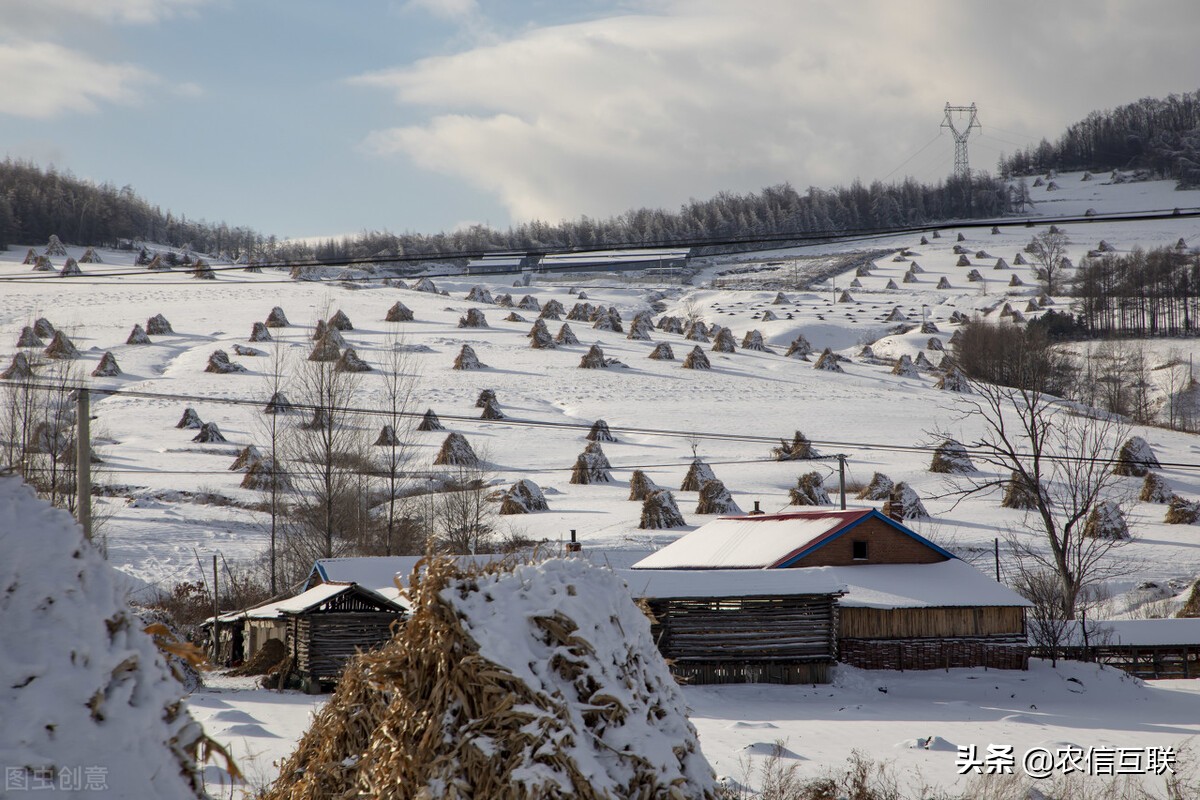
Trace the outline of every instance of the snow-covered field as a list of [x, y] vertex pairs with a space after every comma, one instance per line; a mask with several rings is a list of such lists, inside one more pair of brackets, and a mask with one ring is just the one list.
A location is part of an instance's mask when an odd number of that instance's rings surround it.
[[[708, 353], [712, 371], [681, 370], [681, 359], [696, 343], [655, 330], [649, 342], [570, 321], [581, 345], [531, 350], [526, 336], [538, 312], [517, 310], [526, 322], [506, 322], [510, 310], [463, 300], [472, 286], [573, 306], [578, 297], [553, 284], [513, 288], [510, 277], [436, 280], [447, 296], [386, 287], [379, 283], [296, 282], [279, 273], [219, 272], [216, 281], [193, 280], [186, 272], [131, 272], [132, 254], [101, 251], [106, 263], [83, 266], [80, 278], [47, 277], [21, 264], [25, 246], [0, 254], [5, 303], [0, 308], [0, 360], [7, 365], [21, 328], [43, 315], [73, 338], [89, 373], [106, 350], [116, 355], [122, 375], [92, 380], [96, 387], [151, 394], [95, 397], [93, 427], [102, 437], [99, 483], [121, 487], [120, 496], [101, 502], [111, 563], [140, 580], [160, 586], [199, 576], [196, 560], [218, 552], [231, 561], [260, 554], [266, 543], [263, 515], [242, 507], [262, 501], [228, 469], [239, 447], [265, 439], [258, 406], [221, 403], [230, 398], [266, 402], [270, 358], [233, 356], [248, 372], [226, 376], [203, 371], [212, 351], [247, 344], [252, 324], [280, 305], [294, 326], [272, 330], [298, 369], [310, 349], [311, 325], [340, 308], [355, 325], [344, 337], [368, 362], [380, 362], [393, 331], [402, 335], [417, 382], [412, 411], [431, 408], [487, 458], [498, 486], [529, 477], [548, 490], [551, 511], [504, 519], [513, 531], [558, 543], [574, 528], [587, 548], [646, 548], [666, 543], [681, 533], [638, 531], [640, 504], [627, 501], [630, 470], [642, 467], [661, 487], [678, 488], [694, 451], [711, 464], [743, 509], [781, 510], [799, 473], [815, 468], [835, 479], [835, 462], [780, 463], [769, 459], [770, 442], [801, 429], [823, 454], [847, 453], [850, 482], [867, 482], [876, 470], [911, 483], [934, 518], [914, 525], [921, 533], [966, 553], [989, 551], [997, 532], [1021, 528], [1022, 513], [1000, 508], [997, 495], [951, 505], [942, 477], [928, 472], [928, 455], [886, 448], [935, 443], [935, 427], [967, 441], [980, 431], [974, 421], [957, 417], [957, 396], [934, 388], [936, 376], [901, 377], [856, 357], [868, 340], [879, 358], [924, 354], [935, 365], [942, 354], [928, 349], [929, 334], [886, 335], [895, 323], [885, 321], [896, 307], [911, 321], [932, 320], [944, 344], [954, 330], [950, 314], [995, 311], [1006, 301], [1020, 311], [1038, 291], [1028, 269], [1011, 265], [1034, 230], [1015, 223], [992, 236], [986, 228], [965, 230], [966, 243], [985, 281], [969, 284], [955, 254], [956, 228], [922, 247], [915, 236], [854, 244], [855, 248], [910, 247], [914, 255], [905, 263], [883, 256], [846, 303], [834, 302], [855, 276], [840, 275], [823, 290], [787, 292], [788, 303], [772, 306], [775, 291], [668, 290], [667, 313], [700, 312], [707, 322], [731, 327], [739, 344], [745, 332], [758, 329], [774, 352]], [[1162, 525], [1163, 505], [1134, 503], [1130, 511], [1139, 539], [1121, 552], [1131, 566], [1131, 581], [1189, 581], [1200, 572], [1200, 542], [1190, 528]], [[1037, 196], [1039, 210], [1070, 212], [1200, 205], [1200, 192], [1173, 192], [1168, 184], [1102, 185], [1063, 175], [1058, 192]], [[1096, 222], [1067, 229], [1074, 261], [1104, 238], [1119, 250], [1200, 240], [1200, 221], [1185, 218], [1133, 223]], [[570, 468], [586, 443], [579, 428], [531, 427], [516, 422], [587, 425], [605, 419], [620, 439], [603, 447], [614, 466], [614, 483], [569, 486]], [[636, 312], [648, 310], [653, 290], [611, 284], [585, 288], [589, 302], [617, 307], [627, 326]], [[782, 354], [797, 335], [851, 357], [840, 375]], [[1197, 445], [1194, 436], [1152, 429], [1141, 431], [1164, 463], [1192, 464]], [[187, 405], [220, 427], [229, 444], [195, 445], [192, 431], [173, 427]], [[154, 314], [164, 314], [176, 331], [147, 345], [124, 345], [131, 328]], [[1200, 472], [1182, 467], [1163, 470], [1173, 489], [1188, 497], [1200, 497]], [[413, 470], [427, 470], [445, 433], [416, 433]], [[579, 360], [593, 342], [627, 368], [579, 370]], [[474, 401], [482, 388], [494, 389], [506, 421], [481, 421]], [[356, 406], [378, 408], [385, 391], [377, 372], [365, 374]], [[472, 345], [487, 369], [455, 372], [451, 363], [463, 343]], [[704, 523], [694, 493], [676, 493], [690, 527]], [[414, 311], [414, 323], [385, 323], [384, 313], [398, 299]], [[458, 329], [458, 319], [473, 306], [485, 312], [488, 329]], [[675, 362], [646, 358], [659, 341], [673, 346]], [[194, 493], [219, 494], [238, 505], [195, 502]], [[362, 417], [363, 432], [373, 440], [384, 420]], [[900, 281], [914, 259], [923, 270], [915, 284]], [[1171, 341], [1184, 356], [1195, 348], [1193, 340]], [[1028, 285], [1009, 288], [1013, 274]], [[934, 289], [943, 276], [953, 288]], [[1012, 268], [993, 270], [999, 257]], [[712, 433], [750, 439], [705, 438]], [[767, 309], [779, 319], [761, 321]]]
[[[809, 779], [840, 772], [855, 749], [888, 766], [904, 787], [966, 788], [977, 775], [958, 775], [959, 746], [976, 745], [981, 758], [990, 745], [1013, 747], [1016, 777], [1024, 777], [1023, 759], [1030, 750], [1125, 751], [1174, 748], [1179, 772], [1196, 768], [1195, 738], [1200, 732], [1200, 688], [1194, 680], [1143, 682], [1106, 667], [1063, 662], [1056, 667], [1034, 659], [1028, 672], [974, 669], [925, 672], [869, 672], [839, 665], [832, 686], [737, 685], [684, 687], [684, 695], [704, 753], [720, 777], [756, 789], [763, 783], [763, 768], [776, 751], [781, 757], [781, 766]], [[199, 691], [189, 699], [189, 710], [216, 739], [230, 746], [251, 787], [271, 781], [277, 770], [271, 765], [288, 755], [324, 698], [246, 688], [250, 679], [218, 679], [216, 687]], [[228, 779], [222, 770], [211, 766], [207, 773], [211, 791]], [[1161, 792], [1162, 776], [1148, 779]]]
[[[262, 500], [229, 467], [241, 446], [264, 442], [259, 407], [221, 401], [268, 399], [268, 356], [233, 356], [234, 344], [270, 351], [272, 345], [248, 343], [252, 325], [280, 305], [293, 327], [271, 330], [299, 367], [309, 350], [313, 323], [341, 308], [355, 325], [343, 335], [366, 361], [380, 364], [394, 332], [402, 335], [417, 382], [413, 412], [431, 408], [485, 456], [497, 486], [531, 478], [546, 490], [550, 511], [502, 519], [511, 532], [559, 543], [574, 528], [587, 549], [643, 549], [659, 546], [712, 518], [695, 514], [696, 492], [675, 492], [689, 527], [670, 531], [639, 531], [640, 503], [627, 501], [630, 470], [643, 468], [658, 485], [677, 489], [695, 452], [710, 463], [743, 509], [783, 510], [799, 474], [817, 468], [836, 489], [836, 461], [776, 462], [768, 456], [772, 442], [801, 430], [823, 454], [847, 453], [850, 482], [866, 483], [876, 470], [916, 488], [933, 518], [912, 527], [966, 558], [989, 559], [994, 538], [1023, 530], [1022, 512], [1000, 508], [998, 495], [951, 502], [942, 476], [928, 472], [929, 454], [889, 448], [933, 444], [935, 427], [967, 442], [981, 431], [978, 421], [959, 416], [957, 395], [934, 388], [936, 375], [898, 376], [857, 356], [867, 341], [881, 359], [922, 353], [935, 365], [942, 354], [928, 348], [929, 339], [950, 340], [952, 312], [997, 314], [1004, 301], [1023, 312], [1038, 291], [1033, 277], [1014, 257], [1038, 230], [1017, 222], [992, 235], [987, 228], [961, 229], [981, 281], [970, 283], [953, 250], [960, 229], [945, 228], [925, 246], [918, 235], [854, 242], [853, 249], [890, 251], [852, 289], [852, 271], [774, 306], [775, 291], [691, 288], [656, 290], [609, 281], [512, 287], [512, 277], [436, 278], [442, 296], [378, 283], [298, 282], [279, 272], [222, 271], [211, 281], [193, 279], [185, 272], [131, 272], [134, 254], [101, 251], [105, 264], [82, 264], [82, 277], [46, 277], [21, 263], [30, 242], [0, 254], [0, 361], [7, 366], [22, 327], [43, 316], [74, 339], [86, 374], [111, 350], [123, 374], [92, 383], [119, 393], [93, 399], [93, 430], [101, 434], [99, 483], [122, 489], [100, 502], [110, 561], [149, 588], [201, 578], [197, 562], [218, 553], [231, 561], [253, 558], [266, 547], [265, 516], [248, 508]], [[1145, 747], [1194, 734], [1198, 701], [1189, 688], [1124, 684], [1081, 668], [1039, 669], [1026, 674], [866, 675], [845, 670], [835, 687], [688, 688], [706, 753], [723, 774], [737, 775], [739, 754], [782, 738], [808, 771], [840, 762], [854, 745], [941, 778], [953, 777], [953, 753], [897, 745], [933, 735], [956, 744], [1067, 742]], [[695, 343], [655, 329], [649, 342], [569, 321], [581, 344], [532, 350], [526, 336], [538, 312], [515, 309], [525, 321], [504, 321], [511, 311], [463, 299], [478, 284], [491, 292], [573, 305], [581, 288], [590, 302], [618, 308], [625, 325], [661, 297], [670, 315], [696, 312], [742, 336], [757, 329], [774, 352], [717, 353], [702, 345], [714, 368], [699, 372], [679, 366]], [[267, 765], [286, 751], [315, 700], [301, 696], [205, 692], [192, 705], [219, 738], [245, 739], [238, 751]], [[1119, 552], [1129, 571], [1110, 588], [1118, 594], [1149, 580], [1167, 588], [1135, 595], [1146, 600], [1184, 589], [1200, 574], [1200, 535], [1195, 527], [1164, 525], [1162, 504], [1133, 502], [1128, 513], [1136, 540]], [[1177, 192], [1167, 183], [1108, 184], [1060, 174], [1056, 193], [1032, 188], [1036, 215], [1200, 207], [1200, 192]], [[1119, 251], [1186, 242], [1200, 246], [1200, 219], [1133, 221], [1066, 225], [1074, 263], [1103, 238]], [[1137, 429], [1167, 466], [1162, 473], [1175, 492], [1200, 500], [1200, 440], [1186, 433]], [[586, 425], [606, 419], [620, 441], [603, 446], [613, 466], [613, 483], [578, 486], [567, 483], [587, 428], [529, 426], [521, 422]], [[798, 334], [849, 357], [842, 373], [824, 372], [782, 354]], [[195, 444], [195, 431], [174, 428], [187, 405], [220, 427], [229, 444]], [[154, 314], [164, 314], [176, 331], [145, 345], [124, 344], [131, 328]], [[427, 470], [446, 433], [415, 433], [414, 470]], [[364, 374], [357, 407], [379, 408], [385, 393], [377, 371]], [[888, 335], [896, 307], [912, 322], [932, 321], [939, 333]], [[481, 421], [474, 401], [483, 388], [493, 389], [507, 420]], [[579, 370], [580, 358], [594, 342], [625, 368]], [[209, 355], [221, 348], [248, 371], [227, 375], [204, 372]], [[487, 369], [457, 372], [450, 367], [462, 344], [471, 344]], [[387, 324], [383, 315], [398, 300], [414, 311], [415, 322]], [[487, 329], [456, 327], [470, 307], [485, 312]], [[674, 362], [646, 358], [660, 341], [674, 348]], [[771, 258], [835, 252], [824, 246], [766, 254]], [[373, 440], [384, 420], [363, 415], [363, 432]], [[231, 505], [195, 502], [197, 492], [224, 496]], [[901, 282], [914, 259], [922, 269], [916, 284]], [[1186, 357], [1196, 346], [1189, 340], [1169, 343]], [[1063, 681], [1073, 675], [1084, 684], [1082, 695]], [[903, 246], [913, 251], [907, 262], [892, 259]], [[1115, 704], [1100, 714], [1097, 696]], [[1122, 487], [1135, 497], [1139, 478]]]

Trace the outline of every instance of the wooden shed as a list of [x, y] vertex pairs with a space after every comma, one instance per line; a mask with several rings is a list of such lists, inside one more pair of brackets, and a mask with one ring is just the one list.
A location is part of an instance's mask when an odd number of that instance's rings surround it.
[[839, 600], [838, 661], [867, 669], [930, 669], [979, 666], [1008, 669], [1027, 669], [1028, 663], [1025, 616], [1029, 601], [958, 558], [931, 564], [898, 564], [833, 568], [847, 585], [847, 593]]
[[[788, 514], [722, 517], [678, 539], [635, 565], [635, 570], [742, 570], [793, 573], [800, 586], [808, 579], [800, 576], [815, 570], [829, 573], [829, 578], [845, 588], [837, 600], [837, 660], [870, 669], [923, 669], [978, 666], [1025, 669], [1028, 664], [1025, 618], [1028, 601], [924, 537], [873, 508], [841, 510], [820, 508]], [[746, 586], [759, 579], [746, 576]]]
[[285, 632], [287, 648], [292, 658], [294, 671], [303, 678], [327, 685], [335, 682], [346, 662], [356, 651], [371, 649], [390, 639], [397, 624], [402, 622], [408, 614], [400, 604], [358, 584], [324, 583], [281, 604], [280, 614]]
[[811, 570], [807, 574], [737, 570], [616, 570], [636, 597], [644, 600], [652, 613], [652, 633], [673, 674], [692, 683], [829, 683], [836, 650], [837, 597], [844, 589], [827, 570]]
[[1200, 618], [1166, 618], [1159, 619], [1099, 621], [1086, 620], [1087, 637], [1084, 636], [1084, 623], [1070, 620], [1063, 634], [1064, 644], [1055, 651], [1050, 648], [1039, 649], [1031, 636], [1031, 645], [1036, 655], [1097, 662], [1117, 668], [1142, 679], [1200, 678]]

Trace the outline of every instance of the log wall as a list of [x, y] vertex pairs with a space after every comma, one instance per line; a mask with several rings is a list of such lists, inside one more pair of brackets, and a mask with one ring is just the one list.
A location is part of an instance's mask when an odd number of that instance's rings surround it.
[[377, 611], [358, 612], [326, 612], [291, 616], [289, 628], [290, 646], [298, 674], [325, 683], [335, 682], [346, 663], [357, 651], [376, 648], [391, 638], [393, 624], [403, 619], [403, 614]]
[[[648, 601], [653, 617], [652, 634], [676, 676], [698, 683], [760, 682], [801, 683], [828, 682], [828, 667], [835, 658], [837, 612], [833, 595], [798, 595], [785, 597], [654, 599]], [[823, 664], [822, 668], [800, 666], [804, 664]]]

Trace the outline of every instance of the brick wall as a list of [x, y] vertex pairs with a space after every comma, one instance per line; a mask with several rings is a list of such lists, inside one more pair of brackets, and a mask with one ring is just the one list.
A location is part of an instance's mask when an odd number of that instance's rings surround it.
[[[869, 564], [893, 564], [908, 563], [915, 564], [934, 563], [947, 560], [944, 556], [909, 536], [898, 531], [880, 519], [869, 518], [794, 564], [790, 567], [845, 566]], [[868, 542], [867, 560], [854, 560], [852, 543], [857, 540]]]

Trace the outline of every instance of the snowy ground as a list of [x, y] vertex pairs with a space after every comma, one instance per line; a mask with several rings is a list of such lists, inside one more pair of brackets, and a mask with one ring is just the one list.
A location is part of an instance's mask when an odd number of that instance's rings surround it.
[[[418, 382], [413, 411], [436, 410], [485, 455], [497, 485], [527, 476], [548, 489], [550, 512], [504, 519], [511, 531], [558, 543], [574, 528], [589, 548], [656, 547], [683, 532], [639, 532], [640, 504], [627, 502], [629, 471], [643, 467], [660, 486], [678, 487], [696, 447], [744, 508], [783, 509], [798, 473], [814, 468], [832, 478], [834, 462], [780, 463], [769, 460], [770, 441], [801, 429], [824, 453], [847, 452], [850, 481], [867, 482], [876, 470], [910, 483], [923, 497], [934, 520], [914, 525], [920, 532], [967, 555], [988, 553], [997, 533], [1023, 527], [1021, 513], [998, 508], [998, 497], [976, 498], [952, 507], [942, 478], [927, 471], [928, 456], [886, 449], [890, 445], [934, 444], [937, 427], [966, 442], [980, 430], [972, 420], [958, 418], [955, 395], [934, 389], [935, 374], [901, 377], [856, 357], [868, 340], [879, 357], [924, 354], [934, 365], [941, 359], [924, 334], [889, 335], [888, 316], [897, 306], [912, 322], [928, 317], [943, 344], [953, 331], [951, 312], [997, 312], [1005, 301], [1021, 311], [1037, 292], [1030, 273], [1012, 262], [1034, 231], [1017, 223], [992, 236], [987, 228], [965, 230], [970, 257], [985, 281], [969, 284], [953, 250], [958, 230], [948, 227], [926, 247], [913, 236], [854, 243], [854, 249], [909, 246], [909, 262], [883, 257], [851, 293], [854, 302], [834, 302], [854, 276], [843, 274], [818, 291], [788, 292], [788, 303], [773, 306], [774, 291], [676, 290], [667, 296], [668, 313], [692, 312], [732, 329], [738, 342], [747, 331], [758, 329], [775, 352], [708, 353], [712, 371], [682, 370], [679, 361], [696, 343], [656, 331], [649, 342], [571, 322], [582, 344], [550, 350], [530, 350], [526, 336], [537, 312], [518, 310], [526, 322], [505, 322], [510, 310], [463, 301], [472, 285], [572, 306], [578, 298], [559, 285], [512, 288], [508, 278], [437, 279], [446, 296], [365, 284], [294, 282], [277, 273], [220, 272], [216, 281], [193, 280], [185, 273], [130, 272], [133, 254], [102, 251], [106, 264], [85, 266], [82, 278], [47, 278], [21, 264], [24, 246], [0, 255], [5, 302], [0, 311], [0, 358], [6, 365], [21, 327], [42, 315], [74, 337], [88, 373], [106, 350], [117, 356], [123, 375], [93, 380], [96, 386], [159, 395], [96, 397], [94, 428], [104, 439], [98, 482], [118, 488], [118, 496], [101, 503], [111, 561], [136, 578], [156, 586], [200, 578], [198, 564], [216, 551], [230, 561], [253, 557], [267, 544], [263, 516], [251, 509], [262, 497], [237, 487], [242, 475], [228, 470], [239, 447], [265, 439], [257, 407], [221, 404], [226, 399], [266, 401], [268, 358], [234, 356], [249, 372], [222, 376], [203, 371], [211, 352], [247, 343], [252, 324], [278, 304], [294, 325], [273, 331], [300, 368], [315, 318], [341, 308], [356, 325], [345, 337], [364, 359], [379, 363], [393, 329], [403, 335]], [[1136, 502], [1130, 510], [1139, 540], [1121, 553], [1131, 568], [1126, 588], [1143, 580], [1184, 584], [1200, 573], [1200, 542], [1190, 529], [1161, 524], [1164, 506]], [[1200, 205], [1200, 192], [1173, 192], [1168, 183], [1103, 186], [1064, 175], [1057, 193], [1034, 188], [1039, 210], [1109, 210]], [[585, 444], [582, 430], [538, 428], [479, 420], [474, 401], [482, 388], [493, 388], [509, 420], [589, 425], [593, 420], [660, 431], [618, 432], [619, 442], [604, 447], [615, 468], [613, 484], [569, 486], [569, 470]], [[1097, 222], [1068, 227], [1074, 261], [1104, 238], [1119, 250], [1200, 240], [1200, 220], [1171, 219], [1149, 222]], [[825, 373], [781, 354], [797, 334], [851, 357], [844, 374]], [[649, 304], [651, 289], [619, 286], [585, 288], [589, 301], [617, 307], [626, 323]], [[1141, 431], [1164, 462], [1193, 464], [1197, 445], [1193, 436], [1153, 429]], [[188, 404], [222, 429], [228, 445], [198, 445], [174, 425]], [[177, 331], [148, 345], [123, 344], [132, 326], [161, 312]], [[1163, 470], [1173, 489], [1188, 497], [1200, 497], [1200, 473], [1188, 467]], [[413, 470], [426, 471], [445, 433], [417, 433]], [[592, 342], [627, 369], [581, 370], [576, 366]], [[464, 342], [472, 345], [488, 369], [456, 372], [450, 364]], [[358, 406], [378, 406], [384, 391], [376, 373], [364, 376]], [[414, 310], [415, 323], [385, 324], [384, 313], [397, 299]], [[471, 306], [485, 311], [489, 329], [458, 329], [458, 320]], [[678, 492], [689, 526], [702, 524], [694, 493]], [[676, 362], [645, 358], [658, 341], [672, 344]], [[900, 282], [913, 260], [922, 266], [918, 284]], [[363, 435], [373, 440], [383, 420], [362, 419]], [[1184, 357], [1194, 350], [1194, 339], [1169, 343]], [[746, 442], [704, 438], [711, 433], [760, 438]], [[227, 506], [196, 499], [195, 493], [218, 495]], [[1029, 285], [1009, 288], [1013, 274]], [[1011, 269], [992, 269], [1002, 256]], [[944, 276], [953, 288], [934, 288]], [[761, 321], [768, 309], [779, 319]]]
[[[1176, 748], [1179, 770], [1195, 768], [1196, 752], [1183, 750], [1200, 732], [1200, 688], [1195, 681], [1142, 682], [1116, 671], [1086, 664], [1062, 663], [1056, 668], [1036, 659], [1028, 672], [973, 669], [925, 672], [870, 672], [839, 666], [834, 684], [816, 687], [755, 685], [685, 687], [684, 693], [705, 754], [719, 775], [755, 789], [762, 784], [761, 768], [779, 744], [783, 767], [795, 766], [801, 777], [815, 778], [840, 770], [854, 749], [889, 764], [909, 786], [964, 787], [971, 777], [958, 775], [958, 746], [977, 745], [982, 756], [990, 745], [1012, 745], [1019, 776], [1025, 752], [1040, 747], [1056, 752], [1065, 747], [1112, 749]], [[229, 678], [190, 697], [189, 708], [211, 735], [232, 748], [252, 787], [274, 776], [272, 764], [288, 754], [324, 698], [231, 687]], [[214, 766], [207, 773], [212, 788], [227, 778]]]
[[[714, 367], [706, 373], [679, 368], [694, 343], [656, 330], [647, 342], [570, 321], [581, 345], [533, 351], [526, 336], [538, 312], [516, 310], [526, 321], [505, 322], [510, 310], [463, 300], [473, 285], [572, 306], [581, 287], [591, 302], [618, 308], [626, 324], [655, 297], [650, 288], [623, 284], [510, 286], [512, 278], [437, 278], [440, 295], [370, 284], [295, 282], [282, 273], [220, 272], [216, 281], [193, 280], [185, 273], [130, 272], [133, 254], [101, 251], [106, 264], [84, 264], [81, 278], [44, 277], [20, 263], [30, 243], [0, 254], [0, 366], [7, 366], [22, 326], [43, 315], [75, 339], [86, 375], [108, 350], [118, 358], [123, 375], [94, 379], [94, 386], [154, 394], [95, 397], [93, 430], [102, 435], [100, 483], [119, 489], [100, 504], [111, 563], [151, 588], [201, 578], [198, 565], [217, 552], [231, 562], [260, 555], [268, 540], [256, 493], [238, 487], [242, 474], [228, 471], [238, 448], [264, 439], [258, 407], [220, 401], [267, 399], [267, 357], [231, 356], [249, 372], [221, 376], [203, 371], [211, 352], [247, 344], [252, 324], [280, 305], [294, 326], [272, 331], [301, 365], [317, 318], [342, 308], [355, 324], [344, 336], [364, 359], [379, 364], [394, 330], [404, 337], [418, 385], [413, 411], [431, 408], [485, 456], [498, 486], [528, 477], [546, 489], [551, 511], [503, 519], [510, 531], [557, 543], [575, 528], [587, 549], [657, 547], [712, 518], [695, 514], [696, 493], [675, 492], [689, 527], [648, 533], [637, 528], [641, 504], [627, 501], [630, 470], [641, 467], [661, 486], [678, 488], [694, 452], [710, 463], [743, 509], [783, 510], [798, 475], [814, 468], [836, 481], [835, 462], [774, 462], [767, 455], [772, 441], [802, 430], [824, 454], [848, 453], [850, 482], [866, 483], [877, 470], [915, 487], [933, 518], [912, 527], [966, 558], [989, 559], [994, 537], [1024, 530], [1022, 513], [1000, 508], [998, 495], [951, 504], [942, 477], [928, 472], [928, 455], [888, 448], [934, 443], [933, 428], [946, 429], [963, 442], [978, 435], [978, 422], [959, 416], [956, 396], [934, 389], [935, 376], [900, 377], [857, 356], [867, 341], [881, 358], [923, 353], [936, 365], [928, 334], [888, 335], [887, 316], [897, 307], [914, 323], [927, 316], [947, 342], [952, 312], [997, 314], [1003, 302], [1023, 311], [1037, 291], [1028, 269], [1014, 265], [1015, 256], [1037, 231], [1017, 222], [992, 236], [986, 228], [963, 229], [970, 260], [985, 280], [969, 283], [952, 250], [960, 230], [946, 227], [926, 246], [914, 235], [856, 242], [852, 250], [889, 250], [853, 289], [851, 272], [773, 306], [775, 292], [678, 288], [667, 291], [668, 314], [693, 312], [733, 330], [736, 340], [756, 328], [775, 352], [707, 353]], [[723, 773], [735, 774], [741, 747], [783, 738], [807, 768], [839, 762], [860, 741], [880, 757], [914, 760], [943, 776], [944, 753], [893, 747], [901, 741], [935, 735], [954, 743], [1070, 741], [1140, 745], [1191, 735], [1197, 708], [1191, 689], [1160, 685], [1149, 688], [1100, 679], [1099, 695], [1124, 703], [1092, 725], [1069, 721], [1098, 705], [1064, 687], [1060, 672], [1030, 674], [854, 676], [829, 689], [760, 687], [687, 690], [709, 756]], [[217, 736], [245, 739], [240, 751], [267, 765], [289, 749], [315, 702], [311, 697], [211, 691], [197, 695], [193, 704]], [[1119, 551], [1129, 573], [1110, 588], [1119, 594], [1149, 580], [1164, 586], [1133, 595], [1148, 601], [1185, 588], [1200, 574], [1200, 537], [1194, 527], [1163, 525], [1164, 505], [1134, 502], [1129, 509], [1136, 541]], [[1177, 192], [1166, 182], [1104, 186], [1076, 175], [1058, 176], [1059, 192], [1033, 188], [1036, 215], [1200, 207], [1200, 192]], [[1078, 223], [1066, 227], [1074, 262], [1104, 239], [1123, 253], [1136, 246], [1200, 245], [1200, 220]], [[1138, 429], [1168, 467], [1162, 475], [1183, 496], [1200, 500], [1200, 439], [1183, 433]], [[621, 441], [603, 446], [614, 467], [612, 484], [569, 485], [570, 468], [585, 444], [583, 429], [530, 427], [517, 422], [587, 424], [606, 419]], [[781, 354], [798, 334], [850, 357], [843, 374], [825, 373]], [[187, 405], [219, 425], [229, 444], [201, 445], [174, 426]], [[124, 345], [131, 327], [161, 312], [176, 331], [147, 345]], [[413, 469], [426, 472], [446, 433], [416, 434]], [[576, 365], [593, 342], [629, 367], [583, 371]], [[493, 388], [507, 420], [483, 421], [473, 403], [482, 388]], [[472, 346], [488, 369], [456, 372], [450, 364], [464, 342]], [[365, 375], [357, 406], [377, 407], [384, 393], [377, 374]], [[416, 322], [393, 325], [382, 320], [397, 299], [415, 311]], [[458, 319], [471, 307], [486, 313], [488, 329], [458, 329]], [[657, 342], [670, 342], [677, 361], [655, 361], [646, 357]], [[1013, 689], [1006, 704], [1001, 689], [975, 693], [985, 676]], [[771, 254], [827, 255], [839, 248], [824, 245]], [[363, 435], [373, 440], [383, 420], [364, 417]], [[918, 283], [901, 283], [913, 259], [922, 267]], [[1195, 351], [1195, 339], [1169, 343], [1185, 357]], [[957, 699], [931, 699], [951, 686], [962, 689]], [[1034, 711], [1043, 713], [1019, 724], [1002, 718]], [[1127, 478], [1122, 491], [1135, 496], [1140, 480]], [[902, 246], [914, 251], [906, 263], [892, 260]], [[1020, 704], [1019, 686], [1033, 686], [1029, 703]], [[223, 503], [197, 502], [196, 493], [218, 495]], [[776, 729], [736, 726], [738, 722], [775, 724]], [[1013, 274], [1027, 285], [1009, 287]]]

